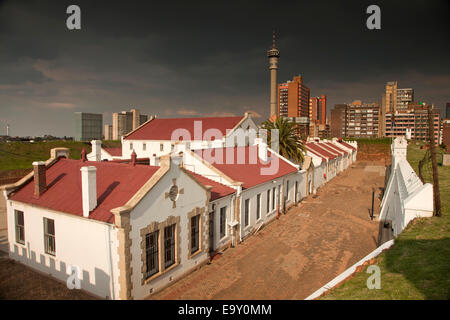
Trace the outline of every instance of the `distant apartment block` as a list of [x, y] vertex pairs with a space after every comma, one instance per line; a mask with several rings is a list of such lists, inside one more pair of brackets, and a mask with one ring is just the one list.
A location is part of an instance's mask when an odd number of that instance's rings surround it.
[[446, 113], [445, 117], [446, 119], [450, 119], [450, 103], [446, 103]]
[[103, 118], [103, 114], [98, 114], [79, 112], [75, 112], [75, 132], [74, 141], [82, 141], [101, 140], [103, 135], [102, 132]]
[[[429, 138], [429, 124], [428, 109], [425, 103], [415, 104], [413, 109], [386, 114], [386, 137], [396, 137], [405, 135], [411, 139], [416, 140], [427, 141]], [[440, 114], [439, 109], [435, 109], [432, 105], [432, 111], [435, 143], [439, 145], [440, 137]]]
[[112, 118], [112, 140], [120, 140], [122, 136], [126, 135], [137, 128], [142, 124], [148, 120], [148, 115], [141, 115], [139, 109], [131, 109], [131, 111], [123, 111], [119, 113], [113, 113]]
[[377, 103], [363, 104], [361, 100], [357, 100], [347, 106], [346, 111], [346, 126], [345, 124], [346, 137], [365, 138], [376, 138], [380, 136], [380, 105]]
[[403, 89], [397, 89], [397, 101], [396, 110], [400, 111], [409, 109], [408, 108], [409, 104], [413, 102], [414, 100], [414, 90], [411, 88], [405, 88]]

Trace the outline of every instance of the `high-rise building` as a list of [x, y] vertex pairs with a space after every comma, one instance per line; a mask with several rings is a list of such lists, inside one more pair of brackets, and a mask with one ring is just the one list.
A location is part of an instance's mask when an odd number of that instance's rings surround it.
[[122, 136], [124, 136], [133, 130], [137, 128], [142, 124], [147, 121], [148, 117], [147, 115], [142, 115], [138, 109], [131, 109], [131, 111], [123, 111], [119, 113], [113, 113], [112, 118], [112, 140], [120, 140]]
[[317, 120], [319, 120], [318, 114], [319, 112], [319, 97], [311, 97], [310, 100], [309, 111], [309, 115], [310, 121]]
[[270, 118], [272, 119], [277, 116], [276, 110], [277, 100], [277, 78], [278, 60], [280, 56], [280, 52], [276, 46], [275, 32], [273, 32], [272, 41], [272, 47], [268, 50], [267, 55], [269, 59], [270, 81]]
[[414, 90], [411, 88], [405, 88], [401, 89], [397, 89], [397, 97], [396, 110], [400, 111], [408, 109], [408, 105], [414, 101]]
[[446, 106], [446, 119], [450, 119], [450, 103], [447, 103]]
[[385, 113], [391, 112], [395, 112], [397, 108], [397, 81], [386, 82], [385, 93], [385, 103], [384, 107]]
[[[386, 137], [394, 137], [406, 135], [409, 131], [412, 140], [418, 140], [427, 141], [429, 138], [429, 125], [428, 108], [425, 103], [415, 103], [413, 107], [410, 106], [408, 110], [400, 112], [392, 112], [386, 114]], [[440, 140], [440, 114], [439, 109], [435, 109], [432, 105], [432, 111], [434, 130], [435, 141], [437, 145]]]
[[81, 141], [102, 140], [102, 132], [103, 116], [102, 114], [98, 114], [79, 112], [75, 112], [75, 132], [74, 141]]
[[318, 116], [319, 124], [324, 125], [326, 124], [326, 95], [322, 94], [320, 98], [319, 97], [318, 112]]
[[112, 125], [106, 124], [108, 125], [104, 125], [104, 140], [113, 140], [112, 131]]
[[336, 104], [332, 110], [331, 109], [330, 129], [330, 133], [331, 137], [345, 137], [346, 135], [345, 129], [346, 117], [346, 113], [347, 105], [345, 104]]
[[309, 118], [310, 116], [309, 106], [310, 102], [310, 89], [305, 85], [303, 81], [302, 76], [295, 76], [292, 81], [288, 81], [284, 83], [278, 84], [278, 112], [279, 116], [286, 117], [304, 117]]

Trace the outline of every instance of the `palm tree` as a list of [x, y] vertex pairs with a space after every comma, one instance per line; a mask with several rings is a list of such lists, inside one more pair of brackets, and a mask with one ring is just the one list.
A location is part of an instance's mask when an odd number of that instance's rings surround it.
[[284, 157], [298, 164], [302, 162], [304, 158], [304, 154], [305, 148], [303, 143], [300, 137], [297, 133], [298, 131], [297, 124], [281, 117], [277, 117], [274, 121], [267, 120], [262, 123], [262, 128], [267, 130], [267, 140], [270, 145], [271, 137], [271, 130], [275, 129], [279, 130], [279, 153]]

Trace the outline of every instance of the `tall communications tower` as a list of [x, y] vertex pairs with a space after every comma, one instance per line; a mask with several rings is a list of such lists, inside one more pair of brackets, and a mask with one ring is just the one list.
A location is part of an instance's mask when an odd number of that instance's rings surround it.
[[269, 59], [270, 81], [270, 118], [272, 119], [277, 116], [276, 112], [277, 100], [277, 80], [278, 58], [280, 57], [280, 53], [276, 45], [276, 39], [275, 32], [274, 30], [272, 40], [272, 47], [267, 51], [267, 55]]

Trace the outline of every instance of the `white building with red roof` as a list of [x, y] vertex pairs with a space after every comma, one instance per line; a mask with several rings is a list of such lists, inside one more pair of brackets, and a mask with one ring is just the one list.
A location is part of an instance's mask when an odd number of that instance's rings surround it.
[[191, 149], [196, 149], [236, 145], [252, 144], [256, 136], [249, 133], [251, 128], [255, 134], [258, 128], [252, 119], [250, 113], [246, 112], [243, 117], [236, 116], [228, 117], [204, 117], [182, 118], [152, 118], [122, 138], [122, 157], [126, 159], [130, 158], [131, 154], [134, 150], [139, 158], [143, 158], [158, 157], [162, 155], [170, 153], [174, 148], [176, 144], [182, 141]]
[[[246, 146], [234, 146], [234, 140], [229, 146], [192, 149], [190, 141], [183, 141], [169, 154], [146, 158], [143, 152], [139, 160], [136, 152], [132, 152], [128, 159], [101, 161], [101, 145], [93, 143], [94, 161], [89, 161], [84, 151], [80, 160], [70, 160], [67, 148], [52, 149], [50, 160], [33, 163], [34, 171], [16, 183], [1, 187], [7, 199], [7, 214], [10, 257], [62, 281], [68, 281], [72, 272], [76, 273], [80, 288], [99, 297], [110, 299], [141, 299], [159, 291], [210, 260], [215, 252], [237, 244], [313, 192], [326, 181], [326, 174], [333, 163], [329, 152], [314, 143], [307, 146], [307, 160], [301, 167], [284, 158], [258, 138]], [[127, 143], [135, 143], [139, 140], [131, 140]]]

